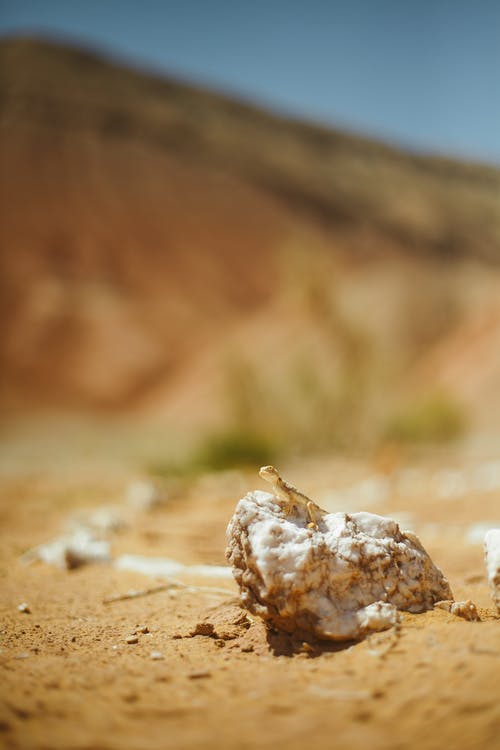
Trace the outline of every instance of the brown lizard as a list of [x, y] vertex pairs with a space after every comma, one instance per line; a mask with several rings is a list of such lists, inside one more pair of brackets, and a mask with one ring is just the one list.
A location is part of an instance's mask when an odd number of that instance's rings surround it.
[[285, 512], [288, 514], [292, 513], [295, 507], [305, 507], [310, 520], [307, 527], [318, 529], [317, 520], [317, 516], [321, 517], [327, 515], [327, 511], [324, 510], [312, 500], [292, 485], [286, 482], [280, 475], [276, 468], [272, 466], [263, 466], [259, 471], [259, 475], [266, 481], [270, 483], [274, 490], [277, 497], [286, 503]]

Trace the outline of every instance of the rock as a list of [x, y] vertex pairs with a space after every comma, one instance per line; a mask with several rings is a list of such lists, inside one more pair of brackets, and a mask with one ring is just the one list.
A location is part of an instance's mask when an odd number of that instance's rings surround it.
[[208, 637], [218, 640], [227, 641], [234, 640], [245, 634], [251, 624], [246, 612], [237, 604], [229, 603], [224, 603], [215, 608], [205, 617], [203, 621], [197, 623], [193, 629], [189, 632], [189, 637], [202, 636]]
[[108, 541], [100, 539], [92, 532], [86, 529], [79, 529], [73, 533], [59, 538], [28, 551], [21, 559], [27, 564], [37, 560], [66, 569], [73, 569], [89, 563], [106, 562], [111, 561], [110, 545]]
[[117, 557], [114, 562], [114, 568], [121, 570], [125, 570], [134, 572], [149, 576], [161, 578], [168, 578], [186, 573], [196, 576], [200, 576], [214, 578], [231, 578], [231, 571], [227, 566], [205, 565], [186, 565], [170, 558], [150, 557], [139, 555], [124, 554]]
[[29, 614], [31, 613], [31, 610], [29, 606], [25, 601], [17, 606], [18, 611], [22, 613]]
[[485, 555], [485, 559], [487, 570], [488, 580], [490, 587], [492, 597], [498, 612], [500, 612], [500, 529], [492, 529], [487, 532], [484, 539]]
[[164, 657], [162, 652], [158, 651], [152, 651], [150, 654], [150, 658], [153, 660], [163, 660]]
[[126, 528], [128, 524], [122, 509], [117, 507], [99, 507], [89, 511], [81, 511], [75, 514], [70, 520], [70, 531], [86, 530], [98, 534], [107, 535], [116, 533]]
[[139, 641], [139, 639], [137, 635], [130, 635], [125, 639], [127, 644], [132, 645], [134, 645], [138, 643]]
[[149, 511], [162, 505], [167, 501], [167, 495], [161, 488], [152, 481], [144, 480], [138, 480], [133, 482], [127, 487], [126, 494], [126, 501], [129, 506], [141, 511]]
[[469, 621], [480, 621], [480, 617], [478, 613], [476, 605], [469, 599], [468, 600], [456, 602], [452, 600], [439, 601], [434, 606], [449, 612], [453, 615]]
[[431, 609], [436, 601], [453, 598], [447, 580], [434, 564], [416, 536], [402, 531], [392, 519], [364, 512], [327, 514], [319, 521], [317, 530], [307, 527], [308, 519], [304, 508], [294, 509], [292, 514], [286, 515], [277, 498], [269, 493], [257, 491], [248, 494], [239, 502], [227, 530], [228, 545], [226, 555], [240, 589], [241, 602], [251, 612], [258, 615], [277, 629], [307, 637], [336, 640], [358, 639], [372, 632], [387, 629], [398, 622], [398, 609], [416, 613]]

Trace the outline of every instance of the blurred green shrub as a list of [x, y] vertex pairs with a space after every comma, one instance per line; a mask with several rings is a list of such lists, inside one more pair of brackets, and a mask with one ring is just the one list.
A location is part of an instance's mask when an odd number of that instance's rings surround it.
[[249, 466], [253, 468], [272, 462], [279, 454], [277, 441], [251, 430], [247, 431], [241, 431], [237, 429], [228, 428], [220, 431], [206, 434], [199, 445], [186, 455], [184, 459], [176, 462], [166, 461], [158, 461], [149, 463], [144, 469], [150, 476], [163, 479], [192, 477], [204, 472], [218, 471]]
[[466, 429], [466, 419], [462, 407], [445, 394], [437, 393], [413, 402], [390, 418], [384, 431], [383, 437], [388, 440], [403, 443], [441, 443], [451, 441], [463, 435]]
[[228, 430], [208, 435], [203, 442], [194, 458], [195, 465], [201, 470], [211, 470], [215, 471], [244, 466], [259, 466], [272, 462], [276, 457], [278, 453], [277, 445], [268, 437], [253, 431]]

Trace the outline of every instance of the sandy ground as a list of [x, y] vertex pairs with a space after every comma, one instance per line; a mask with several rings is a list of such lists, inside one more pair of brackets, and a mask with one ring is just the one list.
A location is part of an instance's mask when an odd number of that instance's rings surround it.
[[[500, 749], [500, 619], [492, 607], [485, 576], [482, 546], [465, 542], [467, 530], [473, 522], [500, 519], [499, 491], [441, 499], [425, 493], [406, 500], [393, 491], [369, 511], [405, 516], [448, 578], [457, 599], [471, 598], [478, 606], [482, 622], [466, 622], [440, 609], [420, 615], [404, 615], [400, 634], [388, 630], [357, 644], [303, 644], [269, 631], [239, 610], [233, 581], [179, 575], [179, 580], [190, 587], [172, 587], [134, 599], [104, 603], [105, 598], [157, 585], [158, 580], [96, 564], [68, 571], [38, 563], [25, 567], [18, 558], [26, 549], [59, 535], [75, 511], [115, 503], [129, 514], [130, 526], [112, 537], [113, 555], [125, 553], [168, 556], [184, 563], [224, 564], [225, 527], [237, 500], [246, 490], [265, 487], [256, 475], [231, 473], [176, 486], [165, 507], [131, 516], [123, 502], [124, 490], [135, 475], [129, 470], [95, 471], [17, 473], [3, 477], [0, 510], [2, 541], [0, 550], [1, 676], [0, 744], [7, 748], [77, 749], [236, 748], [405, 748]], [[289, 468], [288, 476], [307, 491], [323, 491], [335, 481], [346, 484], [368, 468], [316, 461]], [[125, 642], [138, 626], [148, 627], [135, 644]], [[17, 611], [20, 602], [28, 602], [30, 614]], [[152, 659], [151, 652], [160, 652], [162, 658]]]

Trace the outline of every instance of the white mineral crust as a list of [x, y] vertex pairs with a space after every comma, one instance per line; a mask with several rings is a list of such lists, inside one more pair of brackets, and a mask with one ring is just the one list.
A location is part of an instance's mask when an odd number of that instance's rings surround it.
[[493, 529], [487, 532], [484, 540], [485, 552], [485, 557], [488, 579], [493, 600], [500, 613], [500, 529]]
[[68, 535], [59, 538], [30, 550], [23, 555], [21, 559], [28, 564], [37, 560], [66, 569], [72, 569], [86, 564], [100, 562], [107, 562], [111, 561], [110, 545], [108, 541], [97, 538], [89, 529], [79, 529]]
[[246, 495], [238, 504], [227, 530], [228, 545], [226, 555], [240, 589], [242, 604], [280, 630], [332, 640], [356, 639], [372, 632], [387, 629], [398, 621], [397, 609], [416, 613], [431, 609], [436, 601], [453, 598], [448, 582], [413, 534], [401, 531], [397, 523], [391, 519], [365, 512], [327, 514], [318, 521], [318, 529], [308, 528], [305, 508], [294, 509], [293, 514], [286, 515], [277, 498], [267, 492], [255, 491]]

